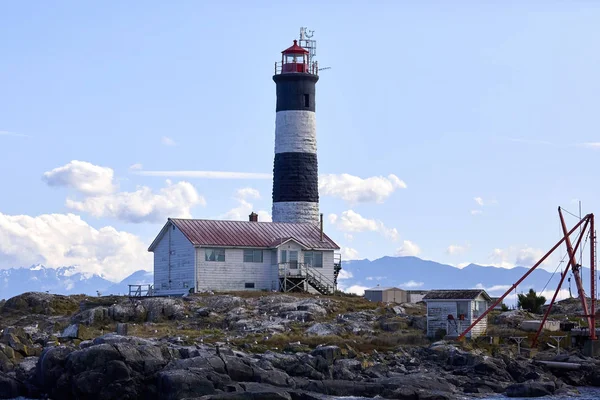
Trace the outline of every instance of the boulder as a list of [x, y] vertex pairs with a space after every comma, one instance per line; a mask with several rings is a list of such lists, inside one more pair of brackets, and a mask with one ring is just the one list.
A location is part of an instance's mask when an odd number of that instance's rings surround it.
[[332, 336], [339, 335], [343, 330], [337, 325], [329, 323], [315, 323], [306, 330], [305, 333], [310, 335], [323, 336]]
[[21, 383], [3, 372], [0, 372], [0, 399], [13, 399], [17, 397], [23, 393], [25, 389]]
[[182, 300], [169, 298], [149, 298], [141, 300], [144, 307], [148, 312], [147, 321], [152, 322], [158, 322], [163, 319], [172, 320], [176, 320], [185, 318], [185, 309]]
[[27, 292], [11, 298], [7, 300], [3, 307], [4, 310], [11, 311], [19, 311], [28, 314], [61, 315], [70, 315], [79, 310], [79, 303], [71, 297], [67, 296], [51, 294], [39, 292]]
[[506, 396], [511, 397], [540, 397], [552, 395], [555, 391], [556, 387], [554, 383], [550, 381], [544, 382], [529, 381], [527, 382], [513, 384], [507, 387], [506, 392]]
[[204, 375], [193, 370], [169, 370], [158, 373], [158, 390], [159, 398], [167, 400], [178, 400], [187, 397], [198, 397], [209, 394], [215, 393], [215, 388], [212, 382], [207, 379]]
[[321, 346], [314, 349], [310, 354], [316, 357], [317, 356], [321, 356], [326, 360], [329, 365], [333, 365], [335, 361], [341, 357], [341, 349], [337, 346]]

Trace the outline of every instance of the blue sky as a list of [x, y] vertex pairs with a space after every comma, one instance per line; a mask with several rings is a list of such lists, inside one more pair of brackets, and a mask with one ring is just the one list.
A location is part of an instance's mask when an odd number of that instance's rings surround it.
[[[418, 2], [273, 2], [126, 2], [91, 3], [56, 1], [51, 4], [14, 2], [0, 5], [0, 150], [0, 185], [0, 269], [40, 262], [53, 266], [73, 263], [115, 279], [140, 267], [152, 268], [146, 248], [169, 215], [186, 214], [199, 218], [247, 218], [247, 209], [269, 213], [274, 144], [275, 90], [272, 66], [304, 26], [314, 30], [320, 67], [328, 66], [317, 84], [317, 131], [320, 173], [329, 175], [328, 186], [321, 189], [321, 211], [326, 215], [326, 230], [344, 249], [346, 256], [374, 259], [385, 255], [410, 254], [456, 265], [472, 262], [509, 267], [533, 262], [559, 239], [557, 205], [577, 212], [575, 199], [583, 202], [584, 212], [596, 211], [600, 198], [596, 174], [599, 151], [598, 114], [600, 55], [596, 50], [600, 5], [589, 1], [499, 3], [422, 1]], [[147, 171], [219, 171], [267, 174], [267, 179], [209, 179], [186, 175], [150, 176]]]

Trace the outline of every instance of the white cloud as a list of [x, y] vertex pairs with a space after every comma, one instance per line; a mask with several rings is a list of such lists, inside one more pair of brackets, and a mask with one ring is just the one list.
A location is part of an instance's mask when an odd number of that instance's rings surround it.
[[480, 210], [471, 210], [471, 215], [481, 215], [483, 212]]
[[595, 149], [600, 149], [600, 142], [589, 142], [587, 143], [582, 143], [581, 145], [588, 148]]
[[[511, 246], [505, 249], [495, 248], [488, 258], [489, 264], [496, 267], [507, 268], [512, 268], [516, 266], [525, 267], [530, 267], [540, 260], [544, 254], [543, 250], [534, 248], [527, 246]], [[541, 267], [550, 265], [553, 263], [552, 259], [556, 257], [549, 257], [543, 262]]]
[[391, 195], [396, 189], [403, 189], [408, 186], [395, 175], [391, 174], [386, 177], [381, 176], [377, 176], [366, 178], [362, 178], [348, 174], [324, 174], [319, 177], [319, 190], [321, 195], [328, 196], [338, 197], [352, 204], [370, 202], [381, 203]]
[[197, 205], [206, 205], [205, 199], [199, 195], [193, 185], [183, 181], [173, 184], [167, 180], [167, 186], [160, 189], [159, 193], [154, 193], [151, 188], [144, 186], [139, 186], [135, 192], [122, 192], [86, 198], [80, 201], [67, 198], [66, 203], [67, 207], [78, 211], [87, 212], [96, 217], [108, 217], [134, 223], [149, 222], [164, 222], [168, 217], [191, 218], [191, 208]]
[[44, 173], [42, 178], [49, 186], [66, 187], [73, 188], [82, 193], [88, 195], [108, 194], [113, 192], [116, 188], [113, 182], [114, 178], [114, 172], [111, 168], [98, 166], [84, 161], [74, 160], [63, 166], [58, 167]]
[[144, 176], [167, 177], [203, 178], [206, 179], [272, 179], [272, 174], [262, 173], [234, 172], [222, 171], [137, 171], [136, 174]]
[[421, 251], [418, 245], [408, 240], [404, 240], [402, 246], [397, 250], [396, 254], [399, 256], [417, 256]]
[[482, 198], [480, 197], [475, 197], [474, 199], [476, 203], [480, 206], [483, 206], [484, 204], [484, 202]]
[[415, 288], [422, 287], [424, 284], [424, 282], [417, 282], [413, 280], [410, 280], [410, 281], [403, 283], [402, 282], [399, 286], [402, 288]]
[[107, 226], [97, 229], [90, 226], [78, 216], [73, 214], [46, 214], [33, 217], [25, 215], [7, 215], [0, 213], [0, 268], [9, 268], [18, 265], [27, 266], [35, 264], [43, 264], [50, 267], [77, 266], [79, 271], [98, 274], [117, 282], [139, 269], [152, 270], [152, 256], [147, 250], [147, 246], [135, 235]]
[[484, 287], [484, 285], [480, 283], [476, 285], [477, 290], [478, 289], [482, 289], [489, 293], [498, 292], [504, 293], [505, 292], [513, 285], [495, 285], [488, 287]]
[[175, 146], [176, 144], [176, 143], [172, 138], [165, 136], [164, 135], [161, 139], [162, 144], [168, 146]]
[[394, 228], [388, 228], [380, 221], [365, 218], [352, 210], [345, 211], [339, 216], [335, 214], [330, 214], [328, 218], [331, 224], [333, 224], [340, 230], [344, 232], [364, 232], [368, 231], [379, 232], [384, 236], [394, 241], [398, 240], [399, 236], [398, 231]]
[[519, 266], [529, 267], [534, 265], [534, 264], [541, 259], [544, 254], [544, 250], [528, 247], [526, 248], [519, 249], [516, 259], [515, 263]]
[[446, 249], [446, 253], [449, 255], [457, 255], [462, 254], [466, 252], [468, 248], [468, 246], [455, 245], [451, 245]]
[[374, 281], [372, 280], [380, 281], [388, 278], [384, 276], [378, 276], [372, 277], [374, 276], [370, 276], [365, 278], [367, 279], [365, 280], [370, 281]]
[[346, 233], [344, 233], [343, 236], [345, 240], [349, 241], [353, 241], [354, 238], [352, 234]]
[[354, 260], [358, 259], [359, 253], [356, 249], [348, 247], [342, 247], [341, 252], [341, 256], [343, 260]]
[[353, 276], [352, 272], [342, 269], [339, 274], [338, 276], [338, 280], [344, 280], [353, 278]]
[[355, 294], [361, 296], [363, 296], [366, 289], [368, 289], [369, 288], [364, 286], [358, 285], [353, 285], [348, 288], [344, 289], [344, 292], [349, 293]]
[[8, 131], [0, 131], [0, 136], [7, 136], [24, 137], [29, 137], [29, 136], [24, 134]]
[[138, 163], [131, 165], [129, 168], [129, 170], [141, 170], [143, 167], [143, 165], [139, 163]]
[[242, 221], [247, 221], [250, 214], [253, 211], [257, 213], [259, 221], [268, 222], [272, 221], [270, 213], [263, 210], [254, 210], [254, 205], [247, 200], [252, 199], [260, 199], [260, 195], [259, 191], [253, 188], [242, 188], [237, 190], [234, 199], [238, 202], [238, 206], [230, 210], [216, 219], [221, 219]]

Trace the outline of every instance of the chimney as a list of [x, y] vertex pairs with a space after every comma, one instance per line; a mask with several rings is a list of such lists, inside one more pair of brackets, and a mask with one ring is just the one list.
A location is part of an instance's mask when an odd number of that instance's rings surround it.
[[320, 240], [323, 241], [323, 213], [321, 213], [320, 216]]
[[252, 222], [258, 222], [258, 214], [257, 214], [254, 212], [252, 212], [249, 216], [249, 221]]

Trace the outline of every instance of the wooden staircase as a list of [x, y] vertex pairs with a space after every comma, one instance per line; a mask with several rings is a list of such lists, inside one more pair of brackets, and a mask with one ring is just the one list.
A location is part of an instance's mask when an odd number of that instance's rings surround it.
[[337, 277], [339, 270], [334, 273], [334, 282], [319, 271], [320, 268], [316, 268], [300, 263], [283, 263], [279, 265], [279, 275], [280, 291], [285, 292], [309, 292], [309, 286], [319, 293], [325, 295], [330, 295], [335, 294]]

